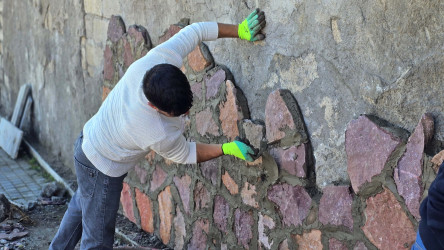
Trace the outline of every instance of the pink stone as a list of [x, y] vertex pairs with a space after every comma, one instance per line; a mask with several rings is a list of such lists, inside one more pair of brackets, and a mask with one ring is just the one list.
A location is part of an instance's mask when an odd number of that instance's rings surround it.
[[250, 120], [244, 120], [243, 124], [243, 128], [245, 132], [246, 139], [248, 139], [250, 143], [254, 148], [259, 149], [261, 148], [261, 142], [263, 141], [264, 137], [265, 128], [262, 124], [258, 124], [254, 123]]
[[202, 84], [201, 82], [197, 82], [191, 85], [191, 89], [194, 95], [195, 96], [199, 99], [202, 99]]
[[322, 235], [321, 231], [317, 230], [313, 230], [308, 233], [304, 233], [301, 235], [297, 235], [293, 236], [299, 247], [299, 249], [311, 249], [322, 250], [323, 246], [321, 240], [321, 235]]
[[226, 173], [222, 176], [222, 180], [224, 184], [230, 193], [230, 194], [234, 195], [238, 193], [239, 192], [237, 183], [232, 179], [228, 172], [224, 172]]
[[112, 58], [113, 54], [109, 45], [106, 45], [104, 53], [104, 80], [112, 81], [114, 77], [115, 70], [114, 69], [113, 62]]
[[275, 160], [278, 166], [285, 170], [290, 174], [299, 177], [305, 178], [307, 175], [307, 147], [305, 143], [298, 146], [293, 146], [287, 149], [279, 148], [275, 148], [270, 151], [270, 155], [271, 154]]
[[218, 195], [215, 197], [214, 204], [214, 209], [213, 216], [214, 222], [219, 229], [226, 234], [227, 232], [227, 226], [229, 215], [229, 210], [230, 208], [228, 203], [224, 197]]
[[415, 241], [416, 233], [413, 225], [392, 193], [387, 188], [383, 192], [367, 199], [365, 213], [366, 222], [362, 229], [367, 238], [379, 249], [401, 249], [408, 248]]
[[120, 16], [116, 16], [112, 15], [108, 26], [107, 35], [110, 40], [115, 43], [116, 42], [122, 37], [124, 33], [126, 33], [125, 23], [124, 22]]
[[288, 241], [288, 239], [285, 239], [284, 241], [280, 243], [279, 248], [279, 250], [289, 250]]
[[181, 211], [177, 205], [176, 210], [176, 216], [174, 219], [175, 240], [174, 242], [175, 244], [175, 248], [178, 249], [183, 249], [184, 244], [184, 240], [186, 236], [186, 226], [184, 217]]
[[167, 186], [163, 191], [159, 193], [158, 198], [159, 207], [160, 227], [159, 229], [160, 233], [160, 237], [162, 241], [164, 244], [168, 244], [170, 240], [171, 236], [171, 229], [173, 218], [172, 212], [173, 212], [172, 196], [170, 188], [170, 186]]
[[216, 185], [218, 180], [219, 164], [219, 159], [213, 159], [202, 163], [200, 163], [200, 167], [202, 174], [206, 179], [211, 180], [212, 185]]
[[127, 34], [133, 39], [134, 43], [133, 46], [136, 48], [140, 46], [140, 44], [148, 45], [146, 46], [151, 47], [147, 30], [142, 26], [136, 25], [131, 25], [128, 29]]
[[148, 196], [142, 192], [137, 188], [136, 189], [136, 201], [139, 212], [141, 223], [141, 228], [145, 231], [150, 233], [154, 233], [153, 216], [153, 208], [152, 203]]
[[372, 177], [379, 175], [382, 171], [390, 156], [401, 142], [401, 140], [383, 129], [377, 125], [366, 116], [362, 115], [358, 119], [351, 121], [347, 128], [345, 138], [345, 144], [347, 156], [348, 168], [348, 172], [354, 192], [358, 193], [361, 186], [367, 182], [371, 182]]
[[225, 71], [221, 69], [222, 70], [219, 70], [215, 73], [210, 78], [205, 81], [206, 87], [206, 98], [207, 100], [211, 98], [216, 96], [218, 92], [220, 85], [225, 81], [226, 77]]
[[194, 225], [192, 237], [189, 246], [188, 244], [188, 249], [205, 250], [207, 245], [207, 235], [209, 232], [209, 221], [206, 219], [201, 219], [197, 221], [196, 221]]
[[353, 249], [354, 250], [366, 250], [368, 249], [363, 242], [359, 241], [355, 244], [355, 245]]
[[214, 120], [212, 116], [213, 116], [213, 112], [211, 112], [210, 107], [207, 107], [206, 109], [196, 114], [196, 129], [199, 134], [203, 136], [208, 135], [218, 136], [220, 135], [218, 126]]
[[245, 182], [244, 187], [241, 191], [241, 197], [244, 204], [257, 208], [259, 207], [258, 203], [255, 198], [257, 195], [255, 186], [247, 182]]
[[320, 201], [319, 210], [319, 221], [325, 225], [344, 226], [349, 228], [351, 232], [353, 228], [352, 205], [353, 199], [348, 186], [328, 186], [323, 189], [323, 195]]
[[141, 184], [145, 184], [147, 180], [147, 176], [148, 174], [146, 169], [140, 167], [139, 163], [138, 165], [135, 166], [135, 171], [136, 173], [139, 178], [139, 180]]
[[329, 250], [348, 250], [348, 247], [342, 242], [334, 238], [330, 238], [329, 241]]
[[273, 186], [269, 189], [267, 198], [277, 204], [281, 213], [283, 217], [283, 224], [286, 226], [292, 226], [290, 225], [298, 226], [302, 224], [303, 220], [307, 217], [309, 210], [311, 206], [311, 198], [302, 186], [291, 186], [285, 183], [283, 184], [278, 184]]
[[159, 36], [159, 44], [164, 42], [166, 41], [180, 31], [182, 28], [176, 25], [170, 25], [170, 26], [160, 38]]
[[238, 244], [242, 245], [245, 249], [249, 249], [249, 243], [253, 236], [252, 229], [254, 222], [251, 212], [246, 212], [239, 209], [236, 209], [235, 214], [235, 234], [238, 240]]
[[432, 137], [433, 133], [432, 132], [434, 127], [433, 116], [425, 114], [422, 118], [407, 143], [406, 150], [404, 154], [399, 161], [394, 173], [394, 179], [397, 186], [398, 192], [404, 199], [407, 207], [415, 218], [420, 219], [419, 209], [421, 198], [423, 193], [422, 176], [423, 156], [425, 147]]
[[267, 100], [265, 111], [266, 137], [269, 143], [273, 143], [278, 141], [287, 137], [296, 137], [300, 142], [305, 143], [307, 139], [307, 136], [304, 127], [303, 121], [298, 106], [291, 93], [287, 90], [282, 89], [278, 89], [270, 93]]
[[273, 240], [272, 239], [270, 243], [268, 236], [266, 234], [265, 227], [266, 227], [271, 230], [272, 229], [274, 229], [275, 225], [274, 220], [270, 217], [266, 215], [262, 215], [262, 213], [259, 213], [258, 230], [260, 244], [261, 242], [265, 248], [270, 249], [272, 249], [271, 248], [273, 244]]
[[128, 183], [124, 182], [123, 181], [123, 186], [120, 199], [123, 209], [124, 214], [128, 219], [134, 223], [137, 223], [136, 220], [134, 213], [133, 202], [133, 195], [131, 189], [131, 188]]
[[177, 188], [183, 204], [185, 212], [188, 213], [189, 213], [190, 190], [191, 178], [186, 173], [183, 177], [179, 178], [178, 177], [174, 177], [173, 182], [174, 180], [175, 185]]
[[192, 52], [188, 54], [187, 59], [188, 57], [188, 63], [193, 70], [193, 71], [197, 72], [201, 72], [202, 71], [206, 68], [212, 64], [212, 61], [208, 60], [205, 57], [201, 49], [201, 46], [203, 46], [199, 44]]
[[237, 95], [237, 90], [234, 85], [231, 81], [227, 80], [226, 83], [226, 101], [219, 105], [220, 112], [220, 116], [219, 118], [221, 123], [223, 134], [230, 140], [234, 140], [236, 136], [239, 136], [238, 122], [244, 118], [244, 113], [239, 105], [236, 95]]
[[195, 211], [202, 210], [200, 209], [207, 208], [211, 199], [210, 194], [205, 186], [202, 182], [198, 182], [195, 187], [194, 191], [194, 195]]
[[156, 168], [152, 175], [151, 185], [150, 190], [152, 192], [154, 191], [162, 185], [166, 179], [168, 175], [167, 174], [160, 166], [156, 166]]

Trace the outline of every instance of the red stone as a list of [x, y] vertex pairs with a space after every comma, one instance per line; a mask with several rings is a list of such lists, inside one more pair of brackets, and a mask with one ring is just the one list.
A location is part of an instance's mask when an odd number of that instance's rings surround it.
[[275, 224], [272, 218], [266, 215], [262, 215], [262, 213], [259, 213], [258, 227], [259, 241], [265, 248], [270, 249], [272, 249], [271, 248], [273, 244], [273, 240], [269, 241], [269, 237], [266, 235], [266, 231], [265, 228], [267, 228], [270, 230], [274, 229], [275, 225]]
[[278, 89], [270, 93], [267, 100], [265, 111], [266, 137], [269, 143], [273, 143], [285, 138], [286, 137], [298, 137], [301, 142], [305, 142], [307, 140], [307, 136], [304, 127], [303, 121], [298, 106], [291, 93], [287, 90], [282, 89]]
[[209, 78], [205, 80], [206, 88], [206, 99], [208, 100], [211, 98], [215, 97], [217, 94], [220, 86], [225, 80], [226, 79], [226, 75], [224, 70], [220, 69]]
[[160, 233], [160, 237], [162, 241], [164, 244], [168, 244], [170, 240], [171, 234], [171, 229], [173, 218], [172, 212], [173, 210], [172, 197], [171, 193], [170, 186], [167, 186], [163, 191], [159, 193], [158, 197], [159, 207], [160, 227], [159, 229]]
[[199, 164], [201, 165], [200, 167], [202, 174], [206, 179], [210, 180], [213, 185], [216, 185], [218, 180], [219, 170], [219, 159], [213, 159]]
[[107, 87], [108, 86], [103, 86], [102, 89], [102, 102], [104, 101], [111, 91], [112, 90]]
[[404, 199], [407, 207], [414, 217], [415, 216], [419, 221], [420, 217], [419, 210], [420, 203], [423, 193], [422, 175], [423, 157], [425, 147], [432, 137], [434, 126], [433, 117], [426, 114], [422, 118], [415, 130], [408, 140], [405, 153], [404, 154], [399, 161], [394, 173], [394, 179], [397, 186], [398, 192]]
[[168, 175], [167, 174], [160, 166], [156, 166], [156, 168], [152, 175], [151, 185], [150, 190], [152, 192], [154, 191], [162, 185], [166, 179]]
[[237, 89], [231, 81], [227, 80], [226, 83], [226, 102], [219, 104], [220, 114], [219, 119], [221, 123], [223, 134], [230, 140], [234, 140], [236, 136], [239, 136], [238, 122], [244, 118], [244, 113], [239, 105], [236, 95], [237, 93]]
[[348, 247], [342, 242], [334, 238], [330, 238], [329, 241], [329, 250], [348, 250]]
[[136, 165], [134, 170], [135, 170], [136, 173], [139, 178], [139, 180], [141, 184], [145, 184], [147, 180], [147, 174], [148, 176], [147, 170], [143, 168], [138, 164], [139, 165]]
[[208, 135], [218, 136], [220, 135], [218, 126], [214, 120], [212, 116], [213, 116], [213, 112], [211, 112], [210, 107], [206, 107], [208, 108], [196, 114], [196, 129], [199, 134], [203, 136]]
[[243, 203], [253, 207], [256, 208], [260, 207], [259, 206], [258, 203], [255, 198], [256, 196], [257, 198], [256, 188], [255, 186], [247, 182], [245, 182], [244, 187], [241, 191], [241, 196]]
[[203, 46], [199, 44], [192, 52], [188, 54], [187, 59], [188, 57], [188, 63], [191, 68], [196, 72], [200, 72], [212, 64], [212, 61], [211, 61], [206, 58], [205, 57], [201, 49], [201, 46]]
[[293, 146], [287, 149], [279, 148], [275, 148], [270, 151], [270, 153], [276, 161], [277, 165], [286, 171], [290, 174], [295, 176], [305, 178], [307, 175], [307, 147], [305, 143], [298, 146]]
[[184, 245], [184, 240], [186, 236], [186, 226], [184, 216], [178, 206], [176, 209], [176, 216], [174, 219], [174, 226], [175, 236], [174, 245], [176, 249], [183, 249]]
[[192, 237], [189, 246], [188, 244], [188, 249], [205, 250], [207, 246], [207, 235], [209, 232], [209, 221], [206, 219], [201, 219], [197, 221], [196, 221], [194, 225]]
[[202, 182], [198, 182], [195, 187], [194, 191], [194, 195], [195, 211], [202, 210], [200, 209], [207, 208], [211, 199], [210, 194], [205, 186]]
[[319, 221], [325, 225], [344, 226], [351, 230], [352, 232], [353, 228], [352, 205], [353, 199], [348, 186], [328, 186], [323, 189], [323, 195], [320, 201], [319, 210]]
[[[104, 52], [104, 80], [112, 81], [114, 77], [115, 71], [113, 64], [113, 59], [112, 61], [113, 54], [109, 45], [106, 45]], [[102, 101], [104, 100], [102, 97]]]
[[124, 182], [120, 200], [121, 202], [124, 214], [128, 219], [134, 223], [137, 223], [136, 220], [134, 213], [133, 201], [133, 197], [132, 193], [131, 188], [128, 183]]
[[245, 249], [249, 249], [249, 243], [253, 236], [252, 229], [254, 222], [251, 212], [246, 212], [239, 209], [236, 209], [235, 214], [235, 234], [238, 240], [238, 244], [242, 245]]
[[379, 249], [402, 249], [410, 247], [415, 240], [416, 234], [413, 225], [392, 193], [387, 188], [383, 192], [367, 199], [365, 213], [366, 222], [362, 229], [367, 238]]
[[228, 172], [224, 172], [226, 173], [222, 176], [222, 180], [225, 186], [232, 195], [234, 195], [238, 193], [239, 192], [237, 183], [232, 179]]
[[166, 41], [180, 31], [182, 28], [176, 25], [170, 25], [170, 26], [160, 38], [159, 36], [159, 44], [164, 42]]
[[184, 209], [186, 213], [189, 213], [190, 190], [191, 179], [186, 173], [182, 178], [174, 177], [173, 182], [174, 180], [175, 185], [177, 188], [183, 204]]
[[142, 192], [137, 188], [135, 189], [136, 193], [136, 201], [141, 221], [141, 228], [145, 231], [150, 233], [154, 233], [153, 216], [153, 210], [152, 203], [148, 196]]
[[109, 23], [107, 33], [108, 39], [109, 39], [113, 42], [117, 42], [123, 35], [126, 31], [125, 24], [121, 17], [112, 15]]
[[321, 240], [321, 235], [322, 235], [321, 231], [317, 230], [313, 230], [308, 233], [304, 233], [301, 235], [294, 235], [293, 237], [297, 243], [300, 250], [301, 249], [311, 249], [322, 250], [323, 246]]
[[288, 226], [292, 225], [297, 226], [301, 225], [303, 221], [307, 216], [311, 205], [311, 198], [302, 186], [291, 186], [285, 183], [283, 184], [278, 184], [273, 186], [269, 189], [267, 198], [277, 204], [282, 215], [283, 219], [283, 225]]
[[377, 125], [366, 116], [362, 115], [358, 119], [351, 121], [347, 128], [345, 138], [345, 144], [347, 156], [348, 168], [348, 172], [354, 192], [358, 193], [362, 185], [371, 181], [372, 177], [381, 174], [382, 171], [390, 156], [401, 142], [401, 140]]
[[131, 47], [130, 43], [127, 36], [123, 36], [122, 38], [123, 42], [123, 57], [125, 68], [126, 69], [135, 61], [132, 48]]

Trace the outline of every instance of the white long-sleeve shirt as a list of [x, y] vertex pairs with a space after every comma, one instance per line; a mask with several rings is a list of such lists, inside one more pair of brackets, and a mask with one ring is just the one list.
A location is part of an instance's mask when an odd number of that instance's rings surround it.
[[214, 22], [195, 23], [186, 27], [167, 41], [152, 49], [143, 57], [133, 63], [107, 97], [96, 114], [85, 124], [83, 130], [84, 134], [82, 148], [86, 156], [97, 169], [108, 176], [117, 177], [126, 173], [151, 150], [166, 158], [178, 163], [191, 164], [196, 163], [196, 143], [187, 141], [183, 135], [184, 123], [180, 117], [169, 117], [162, 115], [148, 105], [148, 101], [143, 92], [142, 81], [146, 72], [156, 65], [166, 63], [181, 67], [183, 58], [189, 54], [201, 41], [215, 40], [218, 35], [218, 25]]

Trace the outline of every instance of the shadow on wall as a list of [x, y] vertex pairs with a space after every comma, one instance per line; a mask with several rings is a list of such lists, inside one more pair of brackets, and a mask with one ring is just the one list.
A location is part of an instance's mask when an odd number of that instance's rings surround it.
[[[242, 91], [236, 86], [232, 75], [226, 67], [215, 63], [206, 45], [202, 43], [185, 58], [182, 70], [188, 77], [194, 96], [194, 104], [187, 122], [186, 137], [201, 142], [224, 143], [238, 136], [246, 137], [263, 155], [254, 162], [249, 163], [229, 157], [223, 157], [194, 166], [177, 165], [152, 152], [130, 172], [125, 181], [121, 199], [123, 214], [144, 230], [160, 237], [164, 244], [176, 248], [205, 249], [206, 247], [227, 249], [240, 248], [271, 248], [288, 249], [310, 247], [316, 249], [328, 248], [333, 249], [391, 249], [409, 247], [414, 241], [419, 218], [419, 203], [436, 172], [424, 151], [433, 136], [433, 117], [425, 114], [412, 135], [375, 117], [363, 115], [349, 123], [346, 133], [346, 151], [348, 159], [348, 169], [351, 185], [343, 183], [326, 187], [322, 190], [317, 190], [312, 148], [303, 119], [296, 100], [289, 90], [276, 89], [269, 95], [265, 109], [265, 121], [250, 121], [248, 105]], [[108, 27], [108, 38], [105, 50], [103, 100], [109, 93], [132, 62], [147, 53], [151, 47], [149, 35], [143, 27], [134, 25], [126, 31], [124, 22], [119, 16], [113, 16]], [[190, 22], [184, 18], [179, 24], [171, 25], [159, 41], [166, 41]]]

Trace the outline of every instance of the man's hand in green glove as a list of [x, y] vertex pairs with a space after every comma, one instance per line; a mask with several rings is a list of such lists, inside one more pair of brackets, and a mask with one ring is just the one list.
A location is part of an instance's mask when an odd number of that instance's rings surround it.
[[257, 152], [259, 150], [255, 150], [249, 143], [248, 140], [243, 140], [238, 137], [236, 137], [234, 141], [227, 143], [223, 144], [222, 147], [223, 154], [228, 155], [232, 155], [241, 159], [244, 160], [252, 162], [256, 158]]
[[258, 33], [265, 27], [265, 15], [263, 11], [262, 11], [258, 8], [251, 13], [238, 27], [238, 34], [239, 38], [250, 41], [254, 41], [263, 40], [266, 36]]

